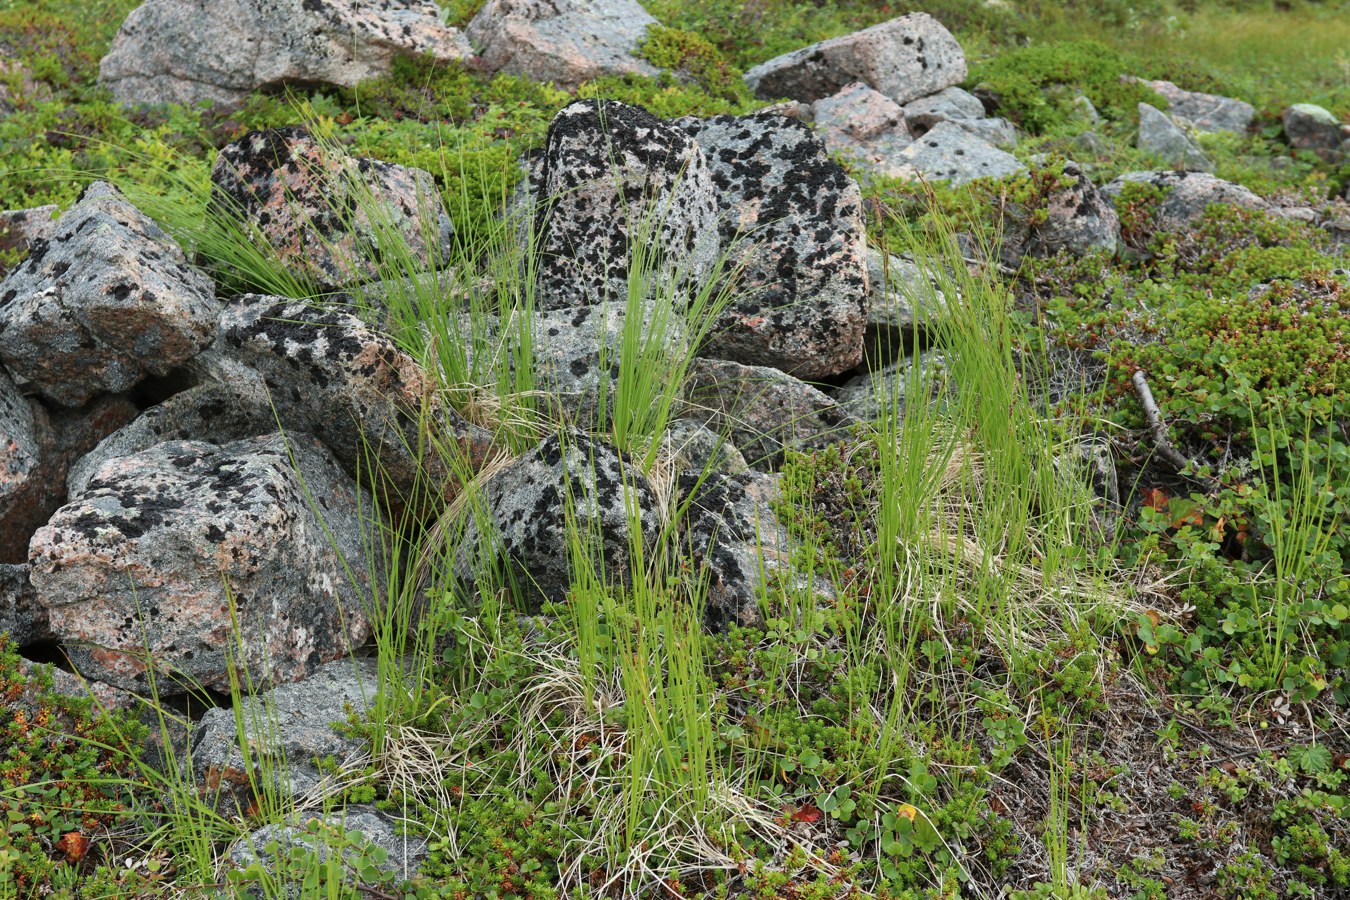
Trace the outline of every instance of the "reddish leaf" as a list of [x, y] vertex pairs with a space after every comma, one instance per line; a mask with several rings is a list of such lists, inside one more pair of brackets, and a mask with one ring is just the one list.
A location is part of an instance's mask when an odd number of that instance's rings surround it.
[[88, 852], [89, 844], [89, 839], [78, 831], [72, 831], [63, 835], [56, 844], [56, 849], [64, 855], [67, 862], [74, 864], [81, 862]]
[[813, 823], [817, 822], [822, 818], [823, 814], [814, 804], [807, 803], [792, 813], [791, 819], [798, 822]]

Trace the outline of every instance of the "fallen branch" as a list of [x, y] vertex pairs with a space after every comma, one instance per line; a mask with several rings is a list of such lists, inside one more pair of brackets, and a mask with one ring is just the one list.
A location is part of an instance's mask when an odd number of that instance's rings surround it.
[[1171, 443], [1167, 435], [1167, 428], [1162, 418], [1161, 412], [1148, 385], [1145, 374], [1142, 370], [1136, 370], [1132, 377], [1132, 382], [1143, 408], [1146, 419], [1152, 433], [1157, 453], [1180, 473], [1184, 473], [1189, 468], [1193, 473], [1196, 467], [1192, 461], [1177, 450]]

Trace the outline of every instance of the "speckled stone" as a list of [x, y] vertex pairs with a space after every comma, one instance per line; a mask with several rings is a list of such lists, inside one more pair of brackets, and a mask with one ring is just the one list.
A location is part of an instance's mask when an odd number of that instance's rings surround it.
[[[929, 389], [930, 402], [937, 402], [950, 395], [954, 389], [944, 355], [937, 351], [928, 351], [917, 355], [901, 358], [879, 370], [853, 378], [836, 392], [836, 399], [840, 407], [859, 419], [869, 422], [892, 416], [903, 416], [907, 404], [913, 400], [911, 379], [917, 375], [925, 379]], [[912, 372], [917, 364], [919, 373]]]
[[906, 125], [903, 108], [879, 92], [857, 81], [836, 94], [818, 101], [813, 106], [813, 123], [829, 152], [840, 154], [865, 170], [889, 175], [897, 153], [911, 142], [912, 138]]
[[49, 239], [36, 242], [27, 258], [0, 283], [0, 359], [21, 388], [64, 406], [81, 406], [97, 394], [123, 392], [150, 375], [163, 375], [209, 345], [219, 307], [210, 278], [190, 265], [174, 241], [109, 184], [96, 181], [56, 223]]
[[[87, 677], [142, 694], [150, 692], [146, 652], [159, 672], [158, 692], [168, 696], [194, 683], [219, 691], [229, 691], [228, 655], [247, 668], [258, 685], [295, 681], [366, 640], [370, 628], [362, 602], [381, 586], [369, 583], [368, 542], [379, 542], [379, 524], [365, 519], [372, 503], [313, 438], [291, 432], [217, 446], [203, 442], [168, 442], [136, 455], [109, 460], [96, 472], [83, 493], [60, 509], [31, 542], [32, 584], [75, 668]], [[237, 608], [238, 633], [231, 627], [230, 602]], [[345, 570], [338, 555], [354, 564]]]
[[669, 422], [663, 436], [663, 453], [677, 471], [715, 472], [727, 475], [741, 474], [749, 468], [744, 456], [728, 437], [714, 432], [703, 423], [687, 418], [677, 418]]
[[381, 234], [387, 242], [390, 229], [396, 230], [401, 248], [414, 262], [431, 270], [442, 264], [453, 228], [431, 173], [362, 157], [348, 157], [319, 144], [304, 127], [291, 126], [250, 133], [221, 149], [212, 172], [211, 214], [238, 220], [245, 228], [255, 228], [290, 272], [321, 290], [335, 290], [356, 282], [378, 279], [382, 274], [379, 267]]
[[1285, 136], [1293, 149], [1314, 152], [1330, 161], [1337, 161], [1344, 153], [1344, 145], [1350, 135], [1350, 128], [1327, 109], [1313, 104], [1294, 104], [1284, 109], [1281, 119]]
[[25, 564], [0, 564], [0, 633], [8, 633], [13, 643], [20, 646], [52, 638], [49, 615], [45, 607], [40, 604], [30, 581], [30, 565]]
[[928, 329], [947, 313], [946, 300], [935, 279], [910, 259], [887, 254], [869, 246], [867, 253], [869, 284], [867, 327], [865, 343], [867, 361], [870, 368], [878, 368], [877, 362], [889, 363], [915, 345], [917, 333]]
[[564, 89], [573, 89], [583, 82], [608, 74], [658, 75], [659, 69], [635, 55], [650, 26], [659, 23], [634, 0], [488, 0], [465, 28], [465, 33], [478, 50], [480, 62], [490, 71], [523, 76], [534, 81], [551, 82]]
[[48, 412], [39, 401], [22, 397], [6, 374], [0, 369], [0, 563], [26, 563], [30, 538], [66, 500], [65, 479], [69, 467], [106, 435], [135, 417], [135, 407], [123, 397], [101, 397], [81, 408]]
[[967, 130], [960, 124], [950, 121], [939, 123], [901, 152], [899, 177], [946, 181], [955, 186], [981, 178], [1002, 178], [1025, 170], [1025, 166], [1013, 156]]
[[1161, 80], [1143, 80], [1142, 83], [1164, 97], [1170, 104], [1169, 111], [1172, 116], [1182, 118], [1198, 131], [1210, 133], [1228, 132], [1245, 133], [1255, 116], [1256, 110], [1251, 104], [1235, 99], [1207, 93], [1188, 91], [1169, 81]]
[[[573, 432], [548, 437], [488, 480], [481, 498], [495, 533], [485, 536], [477, 516], [471, 516], [455, 567], [456, 575], [466, 584], [493, 559], [506, 559], [525, 596], [533, 600], [562, 600], [572, 581], [572, 569], [568, 554], [567, 501], [573, 503], [573, 521], [578, 532], [595, 536], [603, 552], [600, 577], [623, 583], [629, 579], [631, 547], [635, 539], [650, 547], [660, 530], [656, 496], [639, 467], [607, 443]], [[630, 527], [635, 517], [641, 534], [634, 536]]]
[[1177, 123], [1165, 113], [1148, 104], [1140, 103], [1138, 107], [1139, 125], [1137, 145], [1139, 149], [1160, 159], [1165, 163], [1178, 169], [1202, 172], [1212, 171], [1213, 164]]
[[927, 13], [911, 13], [854, 33], [799, 49], [759, 64], [745, 73], [745, 81], [757, 96], [767, 99], [787, 98], [810, 102], [834, 94], [850, 83], [860, 81], [876, 89], [902, 105], [965, 80], [967, 70], [963, 51], [951, 33]]
[[771, 112], [750, 115], [675, 120], [701, 143], [710, 165], [720, 207], [720, 233], [730, 252], [729, 271], [735, 271], [738, 300], [719, 318], [701, 353], [750, 365], [771, 366], [804, 378], [826, 377], [853, 368], [861, 358], [866, 294], [865, 237], [859, 187], [836, 162], [830, 160], [820, 139], [803, 123]]
[[982, 118], [986, 115], [983, 103], [972, 94], [958, 87], [952, 86], [924, 97], [915, 99], [904, 106], [904, 116], [909, 127], [916, 135], [922, 135], [943, 121], [962, 121]]
[[428, 56], [442, 63], [472, 56], [472, 47], [457, 29], [444, 25], [440, 8], [430, 0], [149, 0], [126, 17], [100, 67], [99, 80], [121, 104], [196, 103], [238, 104], [254, 91], [289, 84], [329, 84], [348, 87], [390, 72], [395, 58]]
[[639, 108], [614, 102], [587, 100], [570, 104], [553, 117], [540, 172], [542, 192], [534, 198], [542, 204], [535, 248], [539, 255], [539, 307], [547, 310], [627, 300], [631, 254], [637, 245], [651, 255], [652, 283], [647, 293], [661, 291], [661, 296], [677, 296], [699, 286], [711, 268], [720, 249], [717, 197], [702, 149], [687, 133]]
[[424, 432], [432, 428], [441, 442], [456, 440], [475, 469], [485, 461], [492, 442], [491, 435], [446, 406], [438, 394], [436, 380], [389, 337], [374, 330], [353, 315], [285, 299], [260, 295], [245, 295], [231, 302], [220, 320], [218, 345], [235, 360], [261, 373], [283, 426], [316, 434], [349, 473], [375, 486], [373, 461], [378, 460], [381, 492], [391, 502], [420, 490], [434, 496], [452, 480], [442, 456], [425, 445]]
[[1113, 203], [1126, 183], [1147, 183], [1164, 191], [1165, 195], [1158, 209], [1153, 225], [1157, 230], [1172, 231], [1181, 229], [1196, 221], [1211, 204], [1231, 205], [1251, 210], [1269, 210], [1269, 204], [1244, 186], [1225, 181], [1207, 173], [1163, 171], [1141, 171], [1125, 173], [1101, 188], [1101, 194]]
[[[0, 254], [11, 252], [26, 253], [32, 245], [41, 239], [48, 239], [53, 232], [58, 208], [53, 205], [32, 208], [0, 211]], [[0, 277], [4, 276], [8, 270], [4, 263], [0, 260]]]
[[[272, 772], [282, 801], [297, 802], [322, 779], [314, 761], [330, 756], [340, 765], [353, 762], [369, 751], [368, 741], [338, 732], [334, 724], [345, 723], [351, 713], [364, 718], [379, 687], [378, 663], [372, 658], [343, 658], [318, 666], [308, 677], [243, 700], [244, 737], [252, 753], [255, 770], [252, 777], [261, 784], [265, 770]], [[193, 725], [188, 739], [194, 783], [203, 799], [221, 814], [228, 817], [241, 814], [253, 800], [247, 763], [239, 746], [239, 730], [233, 709], [212, 708]]]
[[691, 371], [688, 404], [685, 416], [705, 424], [714, 432], [728, 435], [750, 465], [758, 469], [772, 469], [782, 462], [784, 449], [819, 449], [842, 438], [845, 430], [858, 421], [822, 392], [776, 369], [746, 366], [726, 361], [701, 359], [695, 361]]
[[[412, 878], [427, 852], [427, 842], [425, 838], [401, 834], [394, 822], [372, 806], [351, 806], [315, 818], [344, 835], [354, 831], [361, 835], [361, 848], [348, 848], [342, 856], [354, 866], [361, 849], [374, 847], [385, 850], [386, 856], [378, 868], [398, 878]], [[266, 848], [273, 842], [284, 852], [300, 847], [312, 850], [316, 860], [322, 863], [330, 858], [333, 851], [322, 839], [312, 836], [301, 822], [293, 825], [270, 824], [256, 830], [233, 845], [227, 855], [229, 862], [239, 868], [246, 868], [256, 862], [267, 872], [275, 873], [275, 860]], [[281, 896], [299, 898], [306, 895], [298, 880], [280, 882]]]
[[1003, 241], [1000, 248], [1005, 263], [1015, 267], [1024, 256], [1046, 257], [1062, 251], [1078, 256], [1095, 251], [1114, 253], [1120, 241], [1120, 226], [1118, 216], [1110, 202], [1101, 194], [1081, 167], [1074, 161], [1065, 161], [1063, 171], [1065, 184], [1050, 193], [1045, 208], [1045, 218], [1034, 225], [1028, 224], [1025, 210], [1019, 210], [1020, 215], [1005, 215]]

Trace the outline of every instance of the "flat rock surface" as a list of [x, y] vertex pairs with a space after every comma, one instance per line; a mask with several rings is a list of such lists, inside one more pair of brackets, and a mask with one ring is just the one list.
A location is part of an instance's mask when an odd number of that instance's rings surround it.
[[900, 153], [899, 176], [908, 178], [946, 181], [955, 186], [981, 178], [1001, 178], [1025, 170], [1025, 166], [1013, 156], [969, 132], [960, 124], [950, 121], [939, 123]]
[[270, 246], [281, 263], [298, 278], [311, 282], [317, 290], [336, 290], [356, 282], [378, 279], [387, 273], [378, 262], [393, 252], [428, 270], [442, 264], [453, 229], [433, 176], [425, 171], [361, 157], [350, 157], [319, 142], [301, 125], [253, 132], [223, 147], [212, 169], [211, 214], [237, 221], [246, 234], [254, 232]]
[[698, 287], [711, 269], [719, 252], [718, 199], [703, 149], [686, 131], [641, 109], [616, 102], [591, 100], [571, 103], [556, 115], [550, 126], [540, 174], [542, 192], [534, 198], [542, 206], [535, 248], [539, 255], [540, 307], [563, 308], [628, 299], [630, 276], [639, 273], [649, 281], [640, 292], [665, 297], [667, 302]]
[[[358, 832], [364, 848], [377, 847], [383, 849], [387, 855], [381, 867], [384, 871], [402, 878], [410, 878], [426, 855], [427, 843], [425, 838], [402, 835], [396, 824], [373, 806], [350, 806], [317, 818], [322, 830], [329, 830], [342, 835]], [[288, 851], [297, 846], [312, 850], [319, 862], [327, 861], [332, 853], [322, 837], [311, 833], [311, 826], [272, 824], [256, 830], [235, 844], [228, 852], [230, 862], [243, 869], [257, 861], [266, 872], [275, 872], [275, 860], [266, 848], [274, 842], [281, 851]], [[354, 865], [359, 852], [358, 848], [349, 848], [343, 856]]]
[[47, 611], [39, 602], [29, 579], [30, 565], [25, 564], [0, 564], [0, 633], [8, 633], [15, 644], [20, 646], [53, 638]]
[[1139, 121], [1138, 148], [1161, 159], [1168, 164], [1179, 169], [1204, 172], [1212, 171], [1213, 164], [1187, 135], [1184, 130], [1165, 113], [1148, 104], [1140, 103], [1138, 107]]
[[634, 0], [488, 0], [466, 27], [465, 32], [478, 51], [479, 58], [488, 69], [526, 77], [536, 81], [551, 81], [561, 88], [570, 89], [602, 75], [631, 73], [652, 76], [660, 70], [636, 55], [649, 26], [659, 23]]
[[1212, 133], [1226, 132], [1245, 133], [1255, 116], [1256, 110], [1252, 105], [1244, 101], [1213, 94], [1185, 90], [1170, 81], [1160, 80], [1146, 80], [1142, 82], [1165, 98], [1170, 104], [1169, 112], [1174, 116], [1183, 118], [1198, 131]]
[[1165, 192], [1156, 214], [1153, 226], [1159, 230], [1174, 231], [1183, 228], [1198, 219], [1210, 205], [1218, 203], [1254, 210], [1269, 210], [1269, 204], [1246, 187], [1220, 179], [1209, 173], [1164, 171], [1142, 171], [1125, 173], [1101, 188], [1101, 194], [1114, 203], [1126, 183], [1147, 183]]
[[841, 154], [865, 169], [889, 175], [899, 151], [911, 143], [912, 138], [906, 123], [902, 107], [884, 95], [857, 81], [836, 94], [818, 101], [813, 106], [814, 124], [829, 152]]
[[854, 33], [798, 49], [755, 66], [744, 75], [746, 82], [757, 96], [767, 99], [790, 98], [808, 103], [836, 93], [852, 82], [861, 82], [876, 89], [901, 105], [964, 81], [967, 71], [964, 53], [954, 37], [936, 19], [925, 13], [911, 13]]
[[389, 72], [395, 58], [427, 56], [442, 62], [472, 57], [472, 47], [458, 30], [442, 24], [440, 7], [429, 0], [149, 0], [127, 17], [101, 64], [99, 79], [122, 104], [197, 103], [238, 104], [254, 91], [289, 84], [327, 84], [349, 87]]
[[149, 375], [163, 375], [209, 345], [219, 307], [210, 277], [190, 266], [177, 244], [108, 183], [97, 182], [88, 187], [55, 224], [49, 239], [36, 242], [27, 258], [0, 283], [0, 359], [21, 388], [64, 406], [81, 406], [97, 394], [127, 391]]
[[375, 587], [368, 581], [367, 550], [380, 539], [378, 523], [368, 520], [370, 502], [315, 440], [292, 432], [288, 440], [276, 434], [219, 446], [202, 442], [168, 442], [134, 455], [110, 460], [98, 469], [82, 494], [60, 509], [33, 538], [31, 582], [75, 668], [85, 675], [142, 694], [150, 693], [149, 659], [156, 665], [159, 691], [166, 695], [182, 691], [185, 682], [227, 692], [230, 687], [227, 659], [232, 656], [261, 686], [297, 680], [364, 641], [370, 630], [364, 607]]
[[837, 163], [830, 160], [820, 139], [804, 124], [771, 112], [750, 115], [677, 120], [702, 146], [710, 166], [720, 208], [719, 229], [728, 252], [739, 298], [717, 321], [702, 354], [750, 365], [772, 366], [801, 377], [825, 377], [851, 368], [861, 359], [866, 287], [865, 244], [860, 188]]

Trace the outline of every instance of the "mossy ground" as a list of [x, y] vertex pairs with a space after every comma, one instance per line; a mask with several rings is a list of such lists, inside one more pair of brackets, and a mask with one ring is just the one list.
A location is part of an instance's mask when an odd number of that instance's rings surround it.
[[[836, 590], [825, 602], [783, 584], [763, 628], [697, 638], [700, 729], [713, 736], [714, 803], [727, 827], [696, 834], [653, 793], [614, 813], [640, 749], [623, 743], [625, 715], [612, 680], [582, 686], [583, 643], [568, 607], [523, 621], [510, 610], [450, 609], [442, 622], [436, 683], [405, 716], [398, 749], [427, 775], [413, 787], [377, 764], [347, 794], [431, 826], [431, 856], [416, 886], [375, 874], [362, 857], [334, 877], [338, 896], [548, 897], [623, 893], [614, 842], [649, 828], [626, 862], [651, 875], [645, 895], [813, 898], [995, 896], [1002, 885], [1025, 897], [1332, 897], [1350, 892], [1350, 736], [1350, 608], [1348, 326], [1343, 251], [1322, 230], [1261, 214], [1216, 209], [1184, 235], [1150, 228], [1152, 195], [1126, 197], [1127, 251], [1113, 258], [1037, 260], [1008, 279], [1017, 352], [1079, 378], [1048, 407], [1073, 423], [1093, 420], [1118, 448], [1126, 500], [1116, 538], [1058, 548], [1064, 571], [1116, 573], [1103, 603], [1021, 610], [971, 602], [933, 603], [896, 625], [897, 658], [862, 646], [881, 627], [879, 534], [887, 533], [885, 459], [873, 434], [787, 463], [785, 515], [811, 547], [798, 567], [826, 574]], [[0, 0], [0, 47], [29, 68], [37, 90], [10, 84], [12, 110], [0, 120], [0, 209], [69, 201], [96, 176], [184, 194], [204, 187], [217, 149], [248, 130], [306, 120], [348, 150], [426, 169], [438, 177], [462, 242], [482, 240], [518, 175], [513, 161], [540, 143], [550, 118], [572, 95], [520, 79], [410, 61], [361, 88], [253, 97], [240, 109], [119, 110], [93, 83], [99, 57], [134, 0]], [[1204, 139], [1220, 173], [1261, 193], [1321, 206], [1346, 173], [1282, 146], [1276, 117], [1285, 104], [1310, 100], [1350, 114], [1346, 18], [1330, 5], [1175, 8], [1118, 2], [997, 4], [948, 0], [925, 7], [955, 31], [973, 60], [970, 88], [982, 84], [1030, 134], [1018, 154], [1059, 153], [1089, 164], [1095, 181], [1155, 163], [1133, 150], [1133, 105], [1155, 97], [1118, 76], [1159, 77], [1253, 101], [1260, 115], [1251, 135]], [[0, 896], [162, 894], [170, 868], [151, 842], [122, 842], [140, 773], [121, 746], [135, 726], [105, 732], [85, 705], [49, 700], [4, 709], [0, 807], [10, 824], [0, 844]], [[778, 0], [655, 3], [648, 7], [664, 24], [643, 51], [672, 75], [602, 79], [577, 92], [638, 103], [665, 117], [755, 109], [738, 75], [759, 60], [920, 7], [839, 0], [819, 8]], [[1033, 178], [953, 190], [865, 178], [873, 243], [905, 247], [950, 227], [979, 232], [1011, 210], [1030, 215], [1043, 195]], [[1129, 378], [1144, 369], [1192, 471], [1173, 472], [1157, 460]], [[11, 699], [30, 689], [11, 648], [0, 643], [0, 693]], [[1106, 117], [1089, 147], [1069, 99], [1083, 90]], [[687, 765], [691, 733], [676, 729], [657, 759]], [[988, 486], [973, 452], [953, 489]], [[609, 647], [625, 629], [621, 616], [590, 639]], [[452, 21], [467, 21], [475, 3], [447, 3]], [[961, 589], [1003, 597], [979, 575]], [[1020, 563], [1049, 572], [1043, 545]], [[1258, 284], [1274, 279], [1258, 304], [1243, 302]], [[294, 872], [314, 870], [315, 859], [298, 853]], [[33, 790], [56, 792], [36, 813]]]

